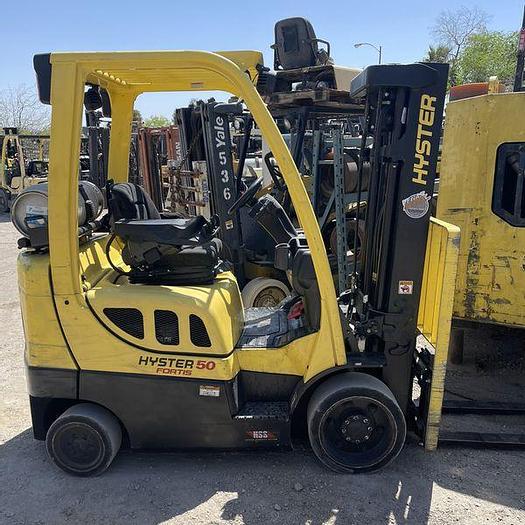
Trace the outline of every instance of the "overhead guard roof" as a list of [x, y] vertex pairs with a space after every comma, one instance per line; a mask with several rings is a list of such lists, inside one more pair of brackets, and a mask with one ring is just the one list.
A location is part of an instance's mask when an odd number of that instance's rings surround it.
[[50, 104], [51, 80], [53, 64], [68, 63], [76, 65], [85, 71], [86, 81], [99, 84], [109, 89], [118, 87], [132, 90], [138, 93], [147, 91], [208, 90], [232, 90], [231, 66], [235, 65], [234, 71], [248, 74], [253, 83], [257, 81], [258, 71], [257, 66], [263, 65], [263, 54], [257, 51], [222, 51], [214, 53], [203, 51], [124, 51], [122, 52], [83, 52], [40, 54], [34, 56], [34, 66], [37, 76], [40, 100], [44, 103]]

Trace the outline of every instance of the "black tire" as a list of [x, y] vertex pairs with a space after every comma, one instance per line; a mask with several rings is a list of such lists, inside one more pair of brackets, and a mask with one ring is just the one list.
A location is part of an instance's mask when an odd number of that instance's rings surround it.
[[46, 446], [48, 454], [53, 462], [67, 473], [79, 476], [95, 476], [100, 474], [108, 468], [118, 451], [122, 440], [122, 431], [118, 419], [110, 412], [102, 407], [88, 403], [81, 403], [70, 408], [55, 420], [48, 430], [46, 438]]
[[309, 439], [313, 450], [321, 462], [329, 468], [337, 472], [348, 473], [361, 473], [374, 471], [387, 465], [397, 456], [403, 447], [406, 436], [406, 420], [393, 394], [383, 382], [372, 376], [362, 373], [348, 372], [333, 376], [316, 388], [308, 405], [307, 418]]
[[[346, 229], [347, 237], [346, 244], [348, 251], [353, 253], [354, 249], [354, 240], [357, 233], [357, 252], [358, 260], [361, 256], [361, 248], [364, 243], [365, 235], [364, 225], [363, 221], [359, 221], [359, 225], [355, 218], [346, 218]], [[329, 237], [329, 246], [331, 254], [337, 255], [337, 229], [334, 225]]]
[[5, 213], [9, 212], [9, 195], [5, 189], [1, 188], [0, 189], [0, 213]]

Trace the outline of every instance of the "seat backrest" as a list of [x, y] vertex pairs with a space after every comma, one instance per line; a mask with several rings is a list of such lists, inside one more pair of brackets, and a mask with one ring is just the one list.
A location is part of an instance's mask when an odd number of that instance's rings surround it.
[[118, 183], [111, 186], [109, 190], [108, 205], [112, 221], [115, 222], [122, 219], [133, 220], [161, 219], [161, 215], [150, 197], [141, 186], [131, 183]]
[[304, 303], [306, 320], [308, 327], [314, 330], [318, 330], [320, 325], [321, 307], [321, 302], [319, 289], [310, 250], [306, 248], [302, 248], [297, 250], [293, 258], [292, 265], [292, 287], [297, 293], [303, 297]]
[[274, 52], [274, 69], [284, 69], [284, 70], [315, 66], [317, 63], [318, 47], [314, 30], [310, 22], [304, 18], [298, 17], [293, 17], [276, 22], [275, 27], [275, 42], [273, 46]]

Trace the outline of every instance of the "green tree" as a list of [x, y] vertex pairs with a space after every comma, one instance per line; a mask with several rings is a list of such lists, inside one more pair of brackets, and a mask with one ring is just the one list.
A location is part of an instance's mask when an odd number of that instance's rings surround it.
[[485, 31], [487, 23], [490, 18], [488, 14], [478, 7], [470, 7], [461, 6], [453, 10], [445, 10], [441, 11], [436, 20], [435, 24], [431, 29], [433, 34], [440, 43], [450, 47], [453, 60], [457, 59], [468, 40], [471, 35], [480, 33]]
[[460, 6], [453, 10], [444, 10], [440, 12], [431, 31], [439, 44], [450, 48], [450, 56], [448, 62], [450, 66], [449, 84], [454, 85], [458, 84], [458, 60], [461, 53], [472, 35], [481, 33], [486, 31], [487, 23], [490, 17], [486, 12], [477, 7], [472, 7]]
[[424, 62], [444, 63], [448, 63], [450, 59], [451, 49], [449, 46], [445, 45], [437, 44], [439, 45], [430, 45], [427, 51], [427, 55], [423, 59]]
[[170, 125], [171, 123], [170, 119], [164, 116], [160, 115], [154, 115], [144, 120], [144, 126], [147, 127], [165, 127]]
[[141, 114], [139, 110], [135, 109], [133, 109], [133, 116], [132, 118], [133, 122], [136, 122], [140, 124], [143, 122], [143, 119]]
[[457, 74], [459, 83], [485, 82], [493, 75], [497, 76], [502, 83], [509, 84], [513, 82], [516, 64], [516, 50], [518, 38], [518, 32], [508, 32], [493, 31], [470, 35], [457, 61]]

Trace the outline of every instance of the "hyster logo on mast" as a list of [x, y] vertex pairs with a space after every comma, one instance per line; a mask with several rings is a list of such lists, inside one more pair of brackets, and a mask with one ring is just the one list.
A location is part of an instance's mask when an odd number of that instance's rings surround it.
[[430, 140], [433, 134], [431, 128], [434, 124], [435, 112], [434, 104], [437, 98], [424, 94], [421, 97], [415, 149], [415, 160], [413, 168], [414, 177], [412, 179], [413, 182], [426, 186], [427, 183], [426, 178], [428, 174], [428, 168], [430, 161], [430, 157], [432, 145]]

